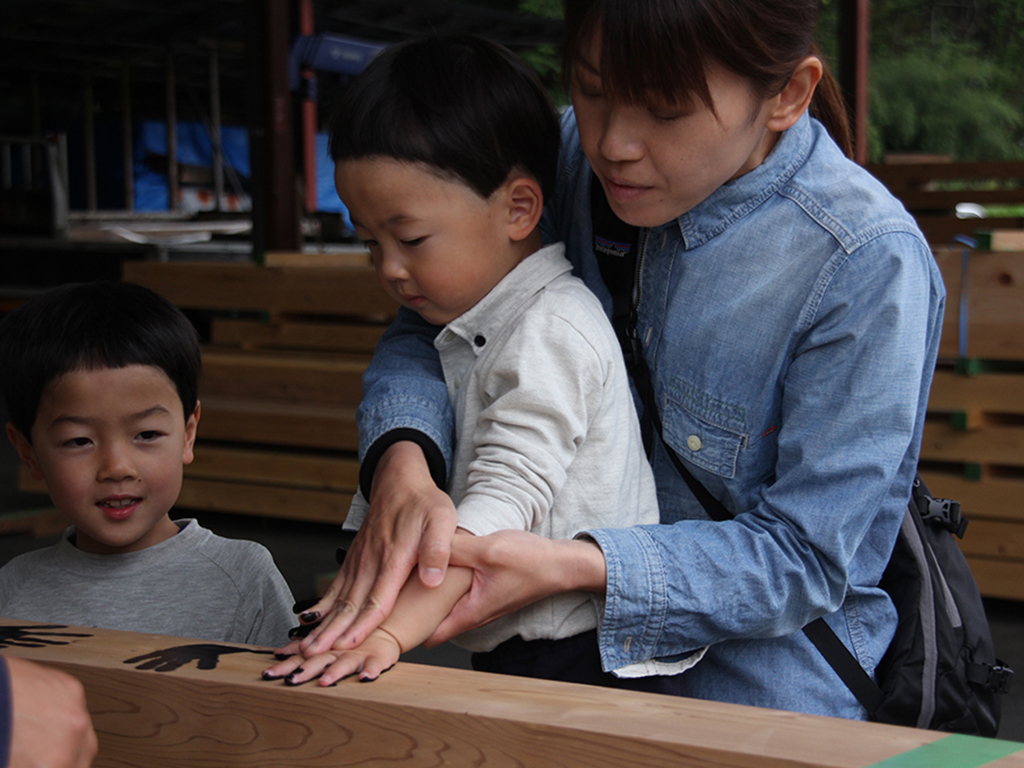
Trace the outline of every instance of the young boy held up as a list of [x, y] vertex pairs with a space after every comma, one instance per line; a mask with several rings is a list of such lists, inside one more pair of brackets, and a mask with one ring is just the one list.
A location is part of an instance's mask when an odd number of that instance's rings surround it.
[[[504, 529], [531, 531], [553, 539], [567, 539], [588, 528], [658, 522], [654, 484], [643, 446], [620, 346], [599, 301], [572, 272], [561, 244], [544, 245], [539, 227], [545, 196], [554, 186], [559, 144], [559, 120], [542, 86], [526, 65], [505, 49], [473, 36], [422, 39], [385, 49], [349, 87], [333, 118], [330, 143], [338, 192], [350, 212], [357, 234], [367, 243], [382, 286], [402, 307], [396, 325], [422, 319], [428, 354], [438, 356], [455, 417], [455, 455], [446, 489], [457, 510], [460, 535], [482, 535]], [[596, 637], [597, 613], [590, 594], [581, 592], [556, 595], [455, 639], [473, 652], [474, 669], [679, 694], [684, 664], [604, 672], [601, 667]], [[283, 648], [278, 655], [294, 654], [263, 674], [295, 685], [317, 677], [326, 686], [352, 674], [372, 680], [427, 638], [470, 586], [471, 570], [452, 567], [440, 587], [427, 590], [415, 575], [406, 583], [390, 616], [355, 648], [319, 648], [312, 643], [334, 615], [324, 600], [304, 618], [327, 614], [308, 638]], [[368, 508], [362, 492], [354, 501], [345, 527], [358, 527]]]
[[200, 526], [195, 519], [172, 520], [170, 512], [181, 490], [184, 464], [190, 464], [201, 410], [197, 395], [201, 361], [198, 336], [181, 311], [151, 290], [126, 283], [102, 282], [59, 286], [29, 300], [0, 321], [0, 390], [9, 416], [6, 433], [34, 479], [44, 481], [53, 503], [71, 527], [54, 546], [20, 555], [0, 569], [0, 616], [43, 622], [70, 624], [256, 645], [281, 645], [294, 621], [291, 592], [266, 549], [255, 542], [225, 539]]

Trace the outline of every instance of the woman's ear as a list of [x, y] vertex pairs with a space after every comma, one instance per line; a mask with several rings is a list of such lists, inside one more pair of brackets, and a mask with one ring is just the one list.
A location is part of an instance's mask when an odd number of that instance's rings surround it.
[[34, 480], [41, 481], [45, 479], [40, 469], [34, 453], [34, 449], [28, 439], [10, 422], [6, 424], [6, 432], [9, 440], [16, 450], [21, 460], [25, 465], [29, 471], [31, 476]]
[[786, 86], [775, 99], [775, 103], [766, 125], [769, 130], [781, 132], [795, 124], [808, 108], [816, 88], [823, 75], [823, 64], [817, 56], [808, 56], [799, 63]]
[[543, 194], [539, 184], [536, 180], [526, 176], [514, 176], [504, 184], [508, 210], [508, 229], [510, 239], [514, 241], [522, 241], [531, 235], [536, 229], [543, 211]]

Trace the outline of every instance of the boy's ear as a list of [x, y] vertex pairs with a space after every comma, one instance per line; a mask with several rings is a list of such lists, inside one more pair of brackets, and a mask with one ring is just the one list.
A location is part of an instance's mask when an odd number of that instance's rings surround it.
[[5, 425], [8, 438], [16, 450], [21, 460], [29, 470], [32, 478], [38, 481], [44, 481], [45, 479], [40, 469], [32, 446], [28, 439], [13, 424], [9, 422]]
[[182, 460], [185, 465], [192, 463], [194, 459], [194, 445], [197, 434], [197, 428], [200, 417], [201, 405], [198, 400], [196, 406], [192, 414], [186, 422], [185, 431], [185, 440]]
[[823, 64], [817, 56], [808, 56], [799, 63], [788, 83], [779, 95], [775, 97], [775, 103], [766, 125], [769, 130], [781, 132], [794, 125], [808, 108], [816, 88], [823, 75]]
[[508, 222], [510, 239], [514, 241], [520, 241], [525, 239], [535, 231], [543, 211], [543, 194], [539, 184], [536, 180], [525, 176], [515, 176], [506, 183], [505, 188], [508, 204]]

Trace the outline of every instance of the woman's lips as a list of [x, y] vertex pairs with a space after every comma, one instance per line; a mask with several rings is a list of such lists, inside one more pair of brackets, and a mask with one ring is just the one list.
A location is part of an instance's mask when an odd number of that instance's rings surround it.
[[608, 196], [618, 202], [628, 202], [636, 199], [644, 195], [651, 188], [644, 185], [634, 184], [623, 181], [616, 181], [606, 177], [604, 180]]

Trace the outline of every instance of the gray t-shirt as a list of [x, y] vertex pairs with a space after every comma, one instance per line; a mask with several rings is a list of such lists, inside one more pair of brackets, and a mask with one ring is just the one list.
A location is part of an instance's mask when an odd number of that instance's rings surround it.
[[221, 538], [191, 519], [175, 521], [181, 529], [175, 536], [153, 547], [127, 554], [101, 555], [79, 551], [71, 542], [73, 527], [54, 546], [19, 555], [0, 569], [0, 617], [149, 633], [208, 640], [279, 647], [288, 641], [287, 631], [297, 623], [291, 610], [294, 600], [269, 551], [257, 542]]

